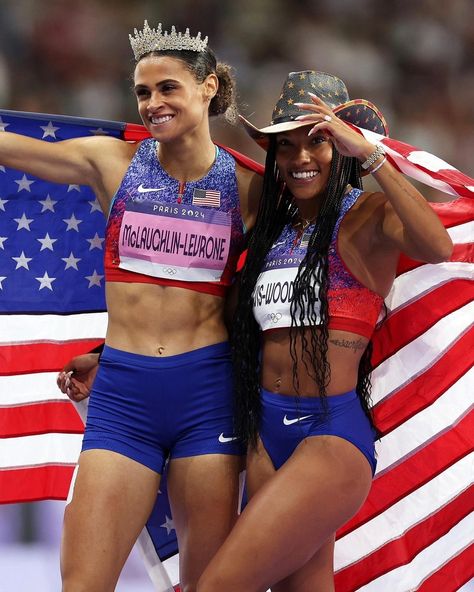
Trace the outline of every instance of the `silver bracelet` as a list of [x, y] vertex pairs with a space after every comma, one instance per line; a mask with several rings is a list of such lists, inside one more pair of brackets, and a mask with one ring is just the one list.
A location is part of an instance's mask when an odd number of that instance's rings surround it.
[[381, 144], [377, 144], [375, 149], [374, 152], [370, 154], [366, 161], [365, 161], [361, 164], [361, 168], [365, 170], [366, 170], [380, 158], [380, 157], [385, 155], [385, 151], [382, 145]]
[[375, 173], [384, 165], [387, 160], [386, 156], [384, 156], [384, 157], [380, 163], [373, 169], [369, 171], [370, 174], [374, 174]]

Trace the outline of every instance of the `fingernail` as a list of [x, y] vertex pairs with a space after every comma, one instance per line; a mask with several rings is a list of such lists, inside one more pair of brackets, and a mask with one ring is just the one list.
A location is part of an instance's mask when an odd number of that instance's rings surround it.
[[317, 95], [311, 92], [307, 92], [309, 93], [307, 94], [313, 98], [320, 98]]

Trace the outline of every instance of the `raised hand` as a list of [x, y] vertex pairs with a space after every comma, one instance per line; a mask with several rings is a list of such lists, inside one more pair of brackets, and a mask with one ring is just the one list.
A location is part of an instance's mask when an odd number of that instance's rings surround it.
[[327, 104], [314, 94], [308, 93], [311, 97], [312, 103], [295, 103], [297, 107], [309, 113], [296, 117], [298, 121], [306, 121], [308, 125], [314, 123], [313, 127], [309, 130], [308, 135], [312, 135], [319, 132], [330, 137], [330, 138], [341, 155], [355, 157], [363, 162], [375, 149], [375, 145], [371, 143], [338, 117], [330, 108]]

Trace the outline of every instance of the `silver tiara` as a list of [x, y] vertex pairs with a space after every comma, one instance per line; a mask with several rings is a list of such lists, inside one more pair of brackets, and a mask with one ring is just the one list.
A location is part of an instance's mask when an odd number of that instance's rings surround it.
[[202, 40], [200, 31], [194, 38], [190, 36], [189, 28], [187, 28], [184, 34], [180, 32], [176, 32], [175, 26], [172, 26], [170, 34], [168, 31], [162, 31], [162, 25], [160, 22], [157, 28], [153, 29], [149, 27], [147, 20], [145, 20], [143, 30], [138, 32], [135, 27], [134, 32], [135, 36], [129, 35], [130, 43], [137, 62], [143, 55], [152, 51], [176, 50], [180, 51], [183, 50], [199, 52], [206, 50], [208, 41], [208, 37]]

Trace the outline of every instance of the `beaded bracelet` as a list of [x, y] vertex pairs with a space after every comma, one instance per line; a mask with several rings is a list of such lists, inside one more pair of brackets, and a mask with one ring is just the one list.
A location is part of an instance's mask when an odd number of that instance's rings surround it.
[[369, 156], [366, 161], [364, 161], [361, 165], [362, 170], [366, 170], [380, 158], [380, 157], [385, 155], [385, 151], [382, 145], [381, 144], [377, 144], [375, 149]]
[[370, 174], [374, 174], [375, 173], [384, 165], [387, 160], [387, 159], [384, 155], [384, 157], [382, 160], [376, 167], [369, 171]]

